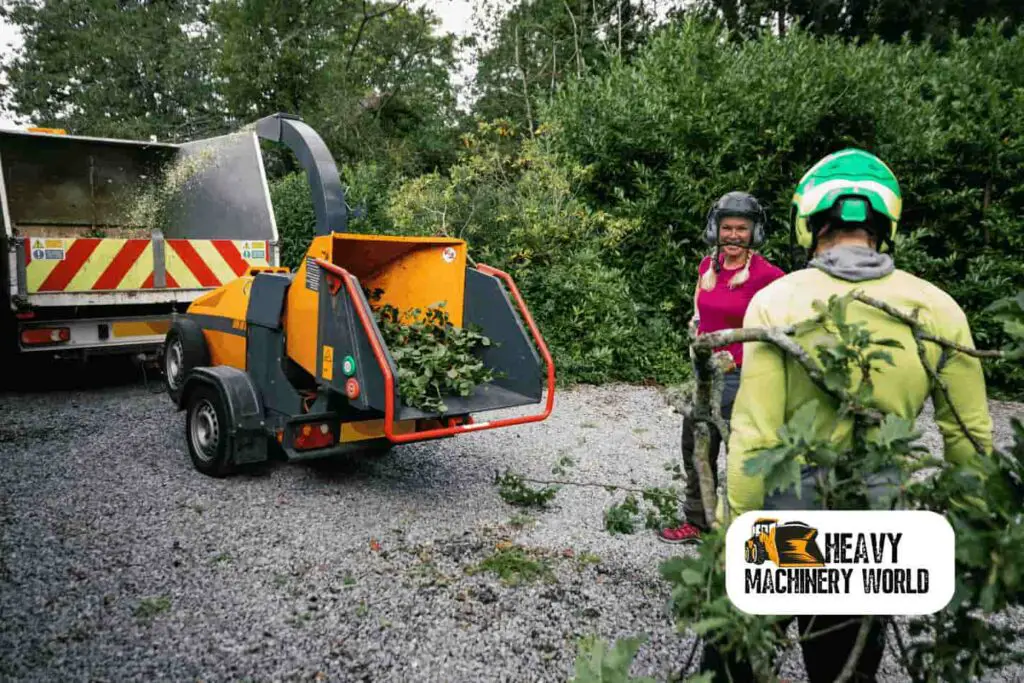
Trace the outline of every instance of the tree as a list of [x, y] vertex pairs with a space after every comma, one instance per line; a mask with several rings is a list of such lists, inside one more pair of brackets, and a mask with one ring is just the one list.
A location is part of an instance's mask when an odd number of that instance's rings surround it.
[[652, 1], [636, 3], [626, 0], [523, 0], [500, 18], [498, 7], [485, 1], [481, 15], [477, 17], [476, 52], [478, 63], [474, 89], [477, 100], [473, 109], [477, 116], [486, 120], [509, 118], [529, 132], [538, 124], [539, 104], [551, 96], [565, 79], [601, 71], [612, 59], [628, 59], [645, 43], [655, 20]]
[[977, 23], [986, 19], [998, 21], [1008, 20], [1008, 28], [1013, 29], [1024, 20], [1024, 7], [1016, 0], [888, 0], [699, 0], [694, 6], [682, 11], [722, 19], [728, 27], [744, 37], [751, 37], [766, 28], [782, 33], [795, 25], [817, 36], [832, 35], [855, 40], [865, 40], [876, 36], [888, 42], [898, 42], [906, 33], [915, 43], [929, 38], [941, 45], [949, 44], [954, 32], [969, 34]]
[[210, 68], [212, 43], [204, 21], [209, 0], [185, 0], [173, 3], [138, 0], [0, 0], [0, 15], [20, 29], [24, 39], [24, 50], [4, 65], [11, 90], [9, 106], [13, 112], [43, 126], [63, 127], [70, 133], [137, 138], [153, 135], [173, 141], [224, 130], [224, 112], [214, 95], [214, 84]]
[[[456, 141], [445, 129], [455, 105], [448, 73], [454, 62], [454, 38], [449, 35], [434, 35], [439, 20], [428, 9], [410, 10], [403, 0], [380, 2], [341, 0], [312, 0], [300, 4], [276, 0], [226, 0], [217, 4], [211, 16], [220, 45], [216, 68], [228, 110], [239, 124], [279, 111], [299, 114], [319, 132], [342, 163], [377, 163], [403, 173], [415, 173], [448, 162]], [[272, 172], [296, 170], [292, 159], [273, 155]]]

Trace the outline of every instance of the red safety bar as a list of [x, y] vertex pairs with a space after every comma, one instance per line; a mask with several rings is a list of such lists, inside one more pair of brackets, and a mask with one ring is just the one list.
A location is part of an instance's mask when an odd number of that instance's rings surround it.
[[317, 258], [317, 265], [342, 280], [348, 291], [384, 377], [386, 399], [384, 428], [386, 437], [393, 443], [409, 442], [447, 436], [465, 432], [502, 427], [541, 421], [547, 418], [553, 411], [555, 382], [554, 364], [549, 351], [522, 297], [510, 276], [502, 271], [482, 264], [476, 265], [477, 271], [503, 279], [513, 296], [536, 342], [547, 367], [548, 393], [544, 412], [539, 414], [508, 418], [493, 421], [452, 425], [450, 418], [449, 427], [402, 434], [394, 433], [394, 377], [385, 357], [383, 348], [374, 331], [370, 315], [358, 293], [355, 278], [345, 269]]

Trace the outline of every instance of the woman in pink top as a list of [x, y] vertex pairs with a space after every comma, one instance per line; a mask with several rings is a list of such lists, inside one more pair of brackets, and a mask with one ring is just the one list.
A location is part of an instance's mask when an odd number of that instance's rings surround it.
[[[730, 192], [719, 199], [709, 213], [704, 236], [705, 241], [716, 248], [713, 256], [705, 257], [700, 264], [698, 282], [695, 291], [695, 309], [691, 327], [696, 323], [698, 335], [726, 329], [741, 328], [748, 304], [755, 293], [785, 274], [753, 249], [763, 243], [766, 218], [763, 209], [753, 196], [742, 192]], [[661, 530], [659, 536], [666, 543], [696, 542], [707, 528], [694, 458], [695, 444], [693, 419], [684, 414], [682, 433], [682, 452], [686, 478], [684, 510], [685, 522], [680, 527]], [[734, 367], [726, 373], [721, 409], [723, 419], [728, 423], [739, 384], [743, 357], [743, 344], [733, 344], [723, 348], [732, 356]], [[720, 433], [711, 427], [711, 453], [717, 455], [722, 442]], [[716, 488], [718, 484], [718, 467], [713, 465]]]

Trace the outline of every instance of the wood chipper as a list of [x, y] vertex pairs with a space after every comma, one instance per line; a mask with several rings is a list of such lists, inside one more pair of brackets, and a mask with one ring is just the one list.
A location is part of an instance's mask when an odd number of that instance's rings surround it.
[[[170, 397], [185, 414], [186, 441], [195, 468], [208, 476], [225, 476], [238, 465], [266, 461], [275, 450], [287, 460], [327, 457], [354, 450], [388, 450], [393, 444], [449, 437], [462, 433], [545, 420], [553, 410], [555, 375], [551, 356], [515, 284], [507, 274], [485, 265], [467, 266], [467, 245], [463, 240], [434, 237], [396, 237], [346, 233], [347, 209], [337, 169], [324, 142], [311, 127], [295, 117], [277, 114], [256, 122], [258, 136], [286, 145], [302, 163], [311, 187], [317, 226], [304, 260], [294, 272], [282, 267], [250, 267], [245, 274], [197, 299], [173, 321], [164, 345], [165, 380]], [[373, 314], [365, 291], [383, 291], [380, 302], [401, 309], [427, 309], [443, 301], [452, 326], [477, 326], [495, 343], [479, 352], [482, 362], [497, 372], [498, 379], [476, 386], [468, 397], [445, 397], [446, 414], [429, 413], [403, 403], [397, 380], [399, 371]], [[540, 355], [546, 366], [547, 403], [539, 414], [477, 422], [474, 413], [541, 403], [544, 389]]]

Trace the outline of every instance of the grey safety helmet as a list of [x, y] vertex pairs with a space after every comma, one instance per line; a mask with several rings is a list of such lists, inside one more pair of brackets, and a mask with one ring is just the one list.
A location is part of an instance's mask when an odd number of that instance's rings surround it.
[[766, 213], [758, 201], [749, 193], [738, 191], [733, 191], [724, 195], [713, 205], [708, 214], [704, 234], [704, 241], [711, 246], [719, 246], [719, 221], [721, 217], [738, 216], [749, 218], [753, 221], [752, 237], [750, 247], [755, 247], [763, 244], [765, 237]]

